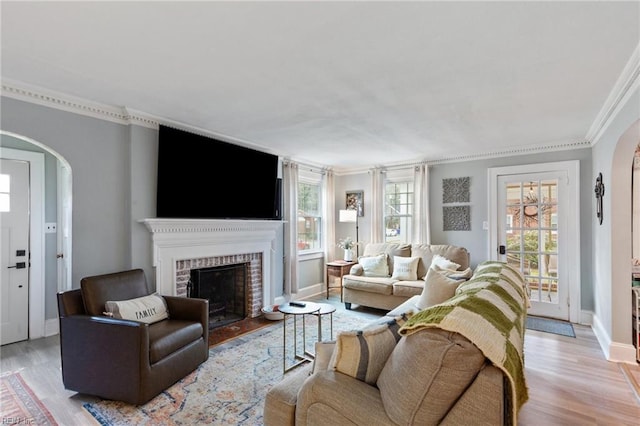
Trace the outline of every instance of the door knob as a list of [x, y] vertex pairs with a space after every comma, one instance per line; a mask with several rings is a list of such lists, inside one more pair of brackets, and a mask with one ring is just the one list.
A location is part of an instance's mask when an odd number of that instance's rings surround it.
[[9, 266], [8, 269], [14, 268], [17, 269], [22, 269], [26, 268], [26, 262], [17, 262], [16, 265], [12, 266]]

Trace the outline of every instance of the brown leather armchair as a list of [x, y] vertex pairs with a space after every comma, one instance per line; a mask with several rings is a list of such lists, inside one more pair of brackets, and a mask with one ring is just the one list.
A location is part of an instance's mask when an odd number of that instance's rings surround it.
[[62, 292], [57, 294], [60, 326], [60, 339], [63, 383], [66, 389], [107, 399], [118, 400], [138, 405], [143, 404], [194, 370], [208, 358], [208, 300], [182, 297], [164, 296], [170, 317], [152, 324], [113, 318], [104, 315], [106, 301], [121, 301], [150, 295], [143, 270], [135, 269], [127, 271], [83, 278], [79, 289]]

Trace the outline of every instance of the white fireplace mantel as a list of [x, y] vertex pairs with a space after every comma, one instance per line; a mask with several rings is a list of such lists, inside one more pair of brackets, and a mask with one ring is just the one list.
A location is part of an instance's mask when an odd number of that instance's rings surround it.
[[153, 254], [153, 265], [156, 271], [156, 290], [162, 295], [176, 295], [176, 263], [181, 260], [251, 253], [262, 253], [263, 307], [272, 304], [275, 292], [276, 248], [277, 229], [282, 225], [283, 221], [194, 219], [164, 219], [150, 218], [141, 220], [152, 234]]

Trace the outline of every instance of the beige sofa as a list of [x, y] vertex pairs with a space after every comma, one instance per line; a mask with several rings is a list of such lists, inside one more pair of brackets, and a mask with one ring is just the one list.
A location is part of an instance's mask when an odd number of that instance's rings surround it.
[[[296, 425], [301, 426], [320, 425], [460, 425], [464, 424], [487, 425], [517, 424], [517, 413], [528, 397], [524, 374], [524, 322], [528, 305], [522, 276], [515, 271], [496, 262], [487, 262], [478, 266], [474, 277], [458, 289], [458, 294], [444, 303], [413, 314], [400, 330], [401, 338], [391, 350], [374, 384], [339, 371], [335, 365], [337, 347], [335, 342], [317, 343], [315, 363], [290, 374], [269, 390], [265, 400], [264, 426]], [[457, 325], [445, 325], [448, 311], [455, 306], [455, 318], [474, 318], [468, 321], [454, 321]], [[393, 311], [411, 311], [414, 307], [413, 298]], [[483, 293], [477, 306], [473, 302], [481, 287]], [[494, 292], [496, 287], [500, 287], [495, 296], [485, 299], [487, 292]], [[487, 303], [487, 300], [502, 299], [507, 303]]]
[[[387, 243], [372, 243], [366, 245], [360, 260], [364, 257], [368, 258], [386, 253], [388, 266], [388, 276], [367, 276], [360, 263], [353, 266], [349, 274], [343, 277], [343, 300], [347, 309], [351, 309], [351, 304], [356, 304], [381, 309], [389, 310], [398, 306], [413, 296], [421, 294], [424, 286], [424, 278], [432, 262], [433, 257], [437, 254], [446, 258], [460, 265], [459, 270], [469, 269], [469, 253], [465, 248], [449, 245], [409, 244]], [[393, 279], [394, 271], [394, 256], [409, 257], [419, 257], [416, 280]]]

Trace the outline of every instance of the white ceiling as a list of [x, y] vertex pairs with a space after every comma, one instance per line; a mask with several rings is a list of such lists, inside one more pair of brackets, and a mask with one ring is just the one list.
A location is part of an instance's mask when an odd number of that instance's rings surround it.
[[198, 128], [299, 161], [342, 169], [474, 155], [525, 147], [583, 143], [640, 39], [640, 2], [531, 2], [432, 1], [414, 2], [267, 2], [13, 2], [1, 1], [1, 78], [53, 90], [104, 104], [125, 107]]

